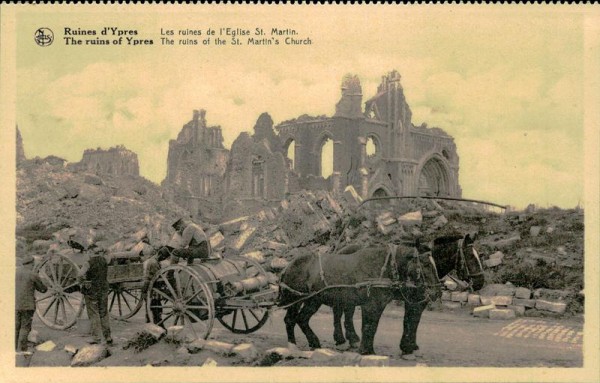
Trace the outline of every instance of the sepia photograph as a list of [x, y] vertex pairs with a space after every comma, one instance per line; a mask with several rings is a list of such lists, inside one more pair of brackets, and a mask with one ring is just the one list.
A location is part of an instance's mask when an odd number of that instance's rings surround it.
[[8, 275], [2, 294], [1, 380], [9, 382], [70, 381], [107, 382], [312, 382], [439, 381], [598, 382], [599, 274], [600, 8], [587, 5], [197, 4], [37, 4], [8, 4], [1, 7], [2, 157], [2, 267]]

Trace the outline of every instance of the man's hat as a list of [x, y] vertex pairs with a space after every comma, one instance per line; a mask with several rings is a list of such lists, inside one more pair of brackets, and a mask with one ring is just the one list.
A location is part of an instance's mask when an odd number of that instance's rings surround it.
[[25, 265], [30, 264], [34, 262], [34, 258], [30, 255], [26, 255], [22, 258], [21, 263], [23, 265]]

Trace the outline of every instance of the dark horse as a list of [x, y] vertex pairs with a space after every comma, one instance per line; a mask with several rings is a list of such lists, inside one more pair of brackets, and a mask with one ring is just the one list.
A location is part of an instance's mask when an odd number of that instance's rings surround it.
[[[454, 270], [460, 280], [468, 280], [472, 289], [477, 290], [482, 289], [484, 282], [484, 277], [481, 263], [477, 252], [473, 246], [475, 238], [468, 234], [463, 237], [455, 235], [436, 238], [433, 242], [431, 252], [437, 268], [437, 274], [440, 279]], [[420, 348], [416, 343], [416, 332], [421, 316], [426, 304], [416, 304], [406, 303], [405, 307], [404, 328], [402, 340], [400, 346], [403, 355], [410, 355]], [[341, 323], [343, 314], [346, 334], [351, 347], [360, 340], [354, 328], [353, 319], [355, 306], [343, 304], [333, 306], [334, 320], [334, 339], [337, 345], [343, 344], [346, 340], [343, 333]], [[347, 250], [342, 249], [342, 253], [347, 253]]]
[[289, 343], [296, 343], [294, 330], [297, 323], [305, 335], [311, 348], [320, 348], [320, 341], [309, 325], [309, 320], [323, 303], [333, 307], [353, 307], [360, 305], [362, 309], [362, 338], [359, 351], [364, 354], [374, 354], [373, 341], [383, 310], [392, 299], [401, 299], [424, 307], [428, 301], [437, 299], [441, 294], [441, 289], [433, 260], [427, 255], [419, 255], [415, 248], [401, 245], [363, 249], [351, 254], [331, 254], [327, 255], [301, 254], [293, 260], [282, 274], [280, 283], [281, 291], [279, 306], [287, 308], [285, 323]]

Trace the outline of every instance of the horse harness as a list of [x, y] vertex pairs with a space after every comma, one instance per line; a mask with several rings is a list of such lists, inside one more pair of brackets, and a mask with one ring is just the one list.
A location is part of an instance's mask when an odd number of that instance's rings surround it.
[[[367, 288], [367, 295], [370, 295], [370, 288], [391, 288], [392, 290], [399, 291], [405, 301], [411, 304], [421, 303], [427, 301], [431, 301], [430, 288], [440, 288], [441, 284], [439, 283], [432, 285], [427, 284], [423, 270], [422, 272], [421, 256], [416, 248], [413, 248], [413, 254], [411, 258], [407, 263], [407, 267], [412, 259], [416, 264], [416, 280], [412, 281], [408, 272], [406, 280], [402, 280], [398, 272], [398, 266], [397, 253], [398, 245], [393, 244], [389, 244], [385, 260], [380, 271], [379, 278], [375, 279], [371, 279], [351, 285], [331, 285], [327, 282], [323, 268], [321, 254], [318, 254], [319, 273], [321, 280], [325, 287], [315, 292], [309, 293], [301, 292], [280, 281], [280, 286], [296, 295], [301, 296], [301, 299], [279, 308], [285, 308], [315, 296], [326, 290], [334, 288]], [[417, 302], [410, 301], [402, 291], [409, 288], [425, 287], [426, 291], [424, 298]], [[430, 252], [427, 259], [432, 263], [437, 280], [437, 270]], [[390, 274], [391, 278], [386, 278], [385, 275], [388, 268], [390, 269]], [[414, 285], [420, 281], [423, 282], [419, 285]]]

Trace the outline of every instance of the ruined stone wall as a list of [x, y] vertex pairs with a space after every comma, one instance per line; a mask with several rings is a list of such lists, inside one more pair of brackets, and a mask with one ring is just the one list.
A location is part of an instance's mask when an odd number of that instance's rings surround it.
[[16, 131], [16, 161], [17, 165], [21, 163], [26, 160], [25, 152], [24, 150], [22, 136], [17, 126]]
[[100, 174], [123, 175], [130, 175], [139, 176], [139, 166], [137, 154], [127, 149], [123, 146], [117, 146], [105, 150], [100, 148], [94, 149], [88, 149], [84, 151], [82, 159], [77, 165], [78, 168], [87, 171]]

